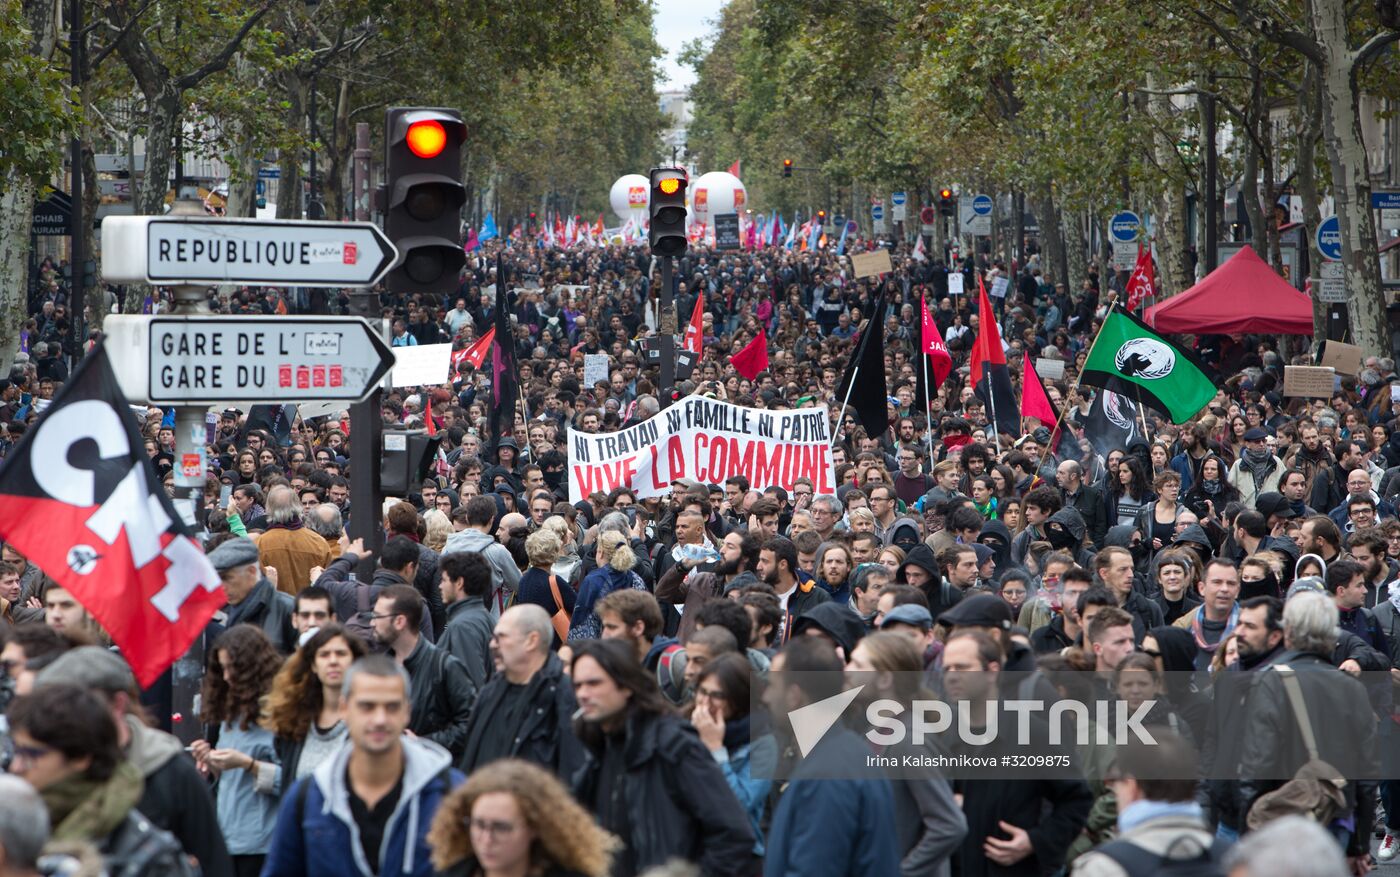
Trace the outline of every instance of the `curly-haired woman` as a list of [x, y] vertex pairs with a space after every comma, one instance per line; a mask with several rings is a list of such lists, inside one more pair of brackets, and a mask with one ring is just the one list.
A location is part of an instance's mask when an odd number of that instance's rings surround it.
[[262, 723], [275, 737], [274, 747], [281, 767], [280, 793], [285, 793], [296, 780], [308, 775], [340, 746], [348, 733], [340, 712], [341, 685], [346, 671], [354, 661], [367, 654], [367, 647], [358, 636], [333, 623], [320, 628], [289, 658], [275, 677], [264, 707]]
[[207, 725], [217, 725], [216, 747], [204, 740], [196, 741], [190, 748], [201, 771], [218, 777], [215, 811], [238, 877], [251, 877], [260, 873], [276, 820], [281, 768], [277, 765], [273, 734], [258, 723], [262, 699], [268, 692], [282, 662], [276, 648], [257, 626], [238, 624], [217, 637], [210, 652], [202, 690], [203, 720]]
[[504, 759], [476, 770], [465, 784], [450, 795], [438, 809], [427, 839], [433, 851], [432, 861], [439, 874], [449, 877], [504, 877], [523, 873], [540, 877], [605, 877], [610, 871], [613, 850], [619, 845], [615, 837], [598, 827], [591, 814], [577, 803], [556, 776], [537, 766], [517, 759]]

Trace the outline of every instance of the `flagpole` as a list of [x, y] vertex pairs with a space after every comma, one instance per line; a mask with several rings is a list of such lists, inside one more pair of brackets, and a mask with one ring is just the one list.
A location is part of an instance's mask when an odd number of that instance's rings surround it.
[[[925, 398], [926, 432], [929, 455], [931, 461], [934, 453], [933, 446], [931, 402], [931, 388], [929, 382], [929, 355], [921, 350], [919, 355], [922, 361], [923, 374], [924, 378]], [[921, 329], [922, 327], [922, 314], [921, 316]]]
[[992, 383], [990, 371], [990, 363], [983, 367], [983, 377], [986, 379], [988, 392], [987, 397], [988, 405], [992, 413], [991, 422], [993, 433], [995, 446], [997, 455], [1001, 454], [999, 425], [997, 420], [995, 404], [995, 393]]
[[881, 292], [873, 312], [867, 319], [866, 329], [861, 332], [860, 344], [854, 353], [853, 366], [845, 397], [838, 415], [837, 429], [833, 431], [833, 437], [831, 448], [835, 447], [843, 430], [844, 422], [844, 414], [858, 376], [863, 353], [868, 343], [872, 327], [877, 327], [876, 319], [880, 319], [879, 326], [883, 325], [885, 294]]

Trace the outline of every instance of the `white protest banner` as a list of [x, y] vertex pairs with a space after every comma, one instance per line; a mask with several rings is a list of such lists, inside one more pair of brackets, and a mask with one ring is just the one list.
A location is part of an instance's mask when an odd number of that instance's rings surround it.
[[393, 348], [396, 360], [391, 375], [391, 386], [398, 387], [443, 384], [449, 380], [449, 368], [452, 343], [420, 345]]
[[584, 368], [583, 389], [590, 389], [599, 381], [607, 382], [610, 378], [609, 367], [610, 359], [607, 354], [584, 354]]
[[1009, 279], [1004, 276], [997, 276], [993, 281], [989, 293], [991, 297], [1002, 298], [1006, 296], [1009, 285]]
[[950, 295], [961, 295], [964, 291], [963, 283], [964, 279], [964, 275], [958, 271], [948, 273], [948, 290]]
[[568, 479], [571, 503], [582, 501], [595, 492], [608, 492], [621, 485], [631, 488], [640, 499], [667, 496], [674, 480], [687, 477], [703, 484], [720, 483], [734, 475], [745, 475], [754, 490], [777, 485], [791, 492], [797, 478], [810, 478], [816, 494], [834, 494], [836, 489], [827, 406], [787, 411], [770, 411], [738, 406], [692, 394], [644, 422], [615, 433], [597, 434], [568, 431]]

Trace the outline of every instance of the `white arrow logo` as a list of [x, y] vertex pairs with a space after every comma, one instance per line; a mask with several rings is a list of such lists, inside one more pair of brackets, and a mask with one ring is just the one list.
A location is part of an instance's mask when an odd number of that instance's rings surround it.
[[838, 721], [845, 710], [865, 686], [861, 685], [855, 688], [791, 711], [789, 718], [801, 755], [805, 758], [833, 725]]

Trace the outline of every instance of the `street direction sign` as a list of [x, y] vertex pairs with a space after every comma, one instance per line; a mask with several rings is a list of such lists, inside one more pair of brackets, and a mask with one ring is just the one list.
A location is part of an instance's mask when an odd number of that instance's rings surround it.
[[302, 316], [247, 317], [198, 315], [185, 316], [112, 315], [103, 322], [106, 341], [121, 388], [130, 399], [157, 405], [214, 405], [239, 402], [360, 401], [369, 394], [394, 365], [395, 357], [378, 332], [362, 317]]
[[258, 173], [258, 178], [263, 179], [280, 179], [280, 167], [272, 166], [264, 166], [259, 168]]
[[1109, 236], [1113, 242], [1128, 243], [1137, 241], [1141, 228], [1141, 221], [1137, 214], [1128, 210], [1124, 210], [1113, 215], [1109, 224]]
[[107, 216], [102, 223], [103, 278], [108, 281], [171, 284], [243, 284], [289, 286], [371, 286], [394, 264], [399, 252], [374, 223], [358, 222], [228, 219], [193, 216]]
[[1339, 218], [1335, 215], [1322, 221], [1319, 225], [1316, 232], [1316, 242], [1317, 248], [1323, 259], [1334, 261], [1342, 260], [1342, 247]]
[[1371, 194], [1371, 203], [1372, 209], [1383, 210], [1395, 210], [1400, 209], [1400, 191], [1373, 191]]

